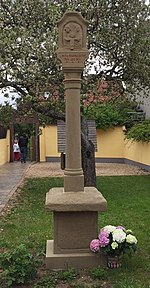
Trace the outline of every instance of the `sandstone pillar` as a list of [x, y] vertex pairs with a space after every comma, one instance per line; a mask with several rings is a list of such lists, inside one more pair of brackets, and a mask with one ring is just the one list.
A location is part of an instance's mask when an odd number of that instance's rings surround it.
[[81, 141], [80, 108], [80, 100], [81, 78], [81, 74], [83, 70], [85, 61], [88, 57], [89, 53], [86, 44], [87, 37], [86, 36], [87, 30], [87, 26], [88, 22], [78, 13], [74, 12], [67, 12], [62, 19], [58, 22], [59, 30], [59, 47], [57, 51], [57, 57], [61, 60], [64, 73], [65, 77], [64, 86], [65, 84], [66, 108], [66, 167], [64, 175], [64, 192], [75, 192], [84, 191], [84, 179], [83, 172], [81, 166]]
[[88, 22], [82, 17], [80, 13], [79, 12], [66, 12], [58, 23], [59, 33], [59, 47], [57, 51], [57, 56], [62, 63], [62, 67], [65, 77], [64, 83], [65, 87], [66, 107], [66, 166], [64, 174], [64, 188], [54, 188], [49, 191], [46, 196], [46, 210], [53, 211], [54, 219], [54, 240], [47, 240], [46, 257], [46, 264], [48, 269], [67, 269], [72, 267], [79, 268], [92, 267], [96, 265], [104, 264], [105, 258], [99, 256], [92, 253], [89, 248], [90, 241], [97, 237], [98, 229], [98, 211], [106, 211], [107, 202], [99, 191], [94, 187], [84, 187], [84, 178], [81, 163], [81, 136], [80, 113], [80, 100], [81, 78], [81, 74], [83, 70], [85, 61], [88, 57], [89, 53], [86, 46], [87, 32], [87, 26]]

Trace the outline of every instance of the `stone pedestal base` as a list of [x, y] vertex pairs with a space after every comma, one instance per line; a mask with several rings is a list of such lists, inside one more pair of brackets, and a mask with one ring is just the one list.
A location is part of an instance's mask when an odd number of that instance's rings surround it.
[[97, 237], [98, 233], [98, 211], [106, 211], [107, 203], [105, 199], [99, 191], [94, 187], [85, 187], [84, 191], [78, 192], [64, 192], [64, 188], [53, 188], [47, 193], [46, 198], [46, 209], [49, 211], [53, 211], [54, 215], [54, 241], [48, 241], [46, 251], [46, 265], [48, 269], [57, 269], [80, 268], [88, 268], [104, 264], [105, 261], [104, 256], [100, 256], [100, 254], [96, 254], [91, 252], [89, 246], [92, 239]]
[[106, 255], [96, 254], [89, 251], [90, 252], [84, 253], [79, 253], [59, 254], [54, 254], [53, 249], [53, 240], [48, 240], [47, 242], [46, 255], [46, 261], [45, 259], [47, 269], [54, 270], [66, 270], [72, 268], [77, 269], [81, 269], [85, 268], [89, 269], [98, 266], [106, 267], [107, 265], [107, 259]]

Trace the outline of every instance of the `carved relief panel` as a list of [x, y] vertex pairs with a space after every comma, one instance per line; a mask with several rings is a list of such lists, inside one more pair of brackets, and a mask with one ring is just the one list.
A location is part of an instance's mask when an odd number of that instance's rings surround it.
[[70, 22], [66, 24], [63, 29], [63, 47], [64, 48], [68, 50], [77, 50], [82, 48], [82, 27], [78, 24], [74, 22]]

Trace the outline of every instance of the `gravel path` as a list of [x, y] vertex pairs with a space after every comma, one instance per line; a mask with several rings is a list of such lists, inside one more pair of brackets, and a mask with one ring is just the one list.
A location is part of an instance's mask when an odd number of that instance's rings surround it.
[[[96, 163], [96, 175], [99, 176], [104, 176], [123, 175], [150, 175], [150, 172], [148, 172], [136, 166], [124, 164], [106, 163]], [[64, 170], [61, 170], [60, 165], [60, 163], [54, 163], [46, 162], [44, 163], [36, 163], [31, 165], [27, 171], [25, 175], [25, 177], [29, 178], [30, 177], [63, 177], [64, 175]]]

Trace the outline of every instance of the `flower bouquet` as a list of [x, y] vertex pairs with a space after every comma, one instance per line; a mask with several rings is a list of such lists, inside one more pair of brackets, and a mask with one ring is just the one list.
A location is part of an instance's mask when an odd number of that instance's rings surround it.
[[[131, 253], [136, 251], [137, 249], [137, 240], [132, 231], [128, 229], [128, 230], [121, 226], [117, 226], [107, 225], [100, 230], [100, 233], [97, 239], [93, 239], [90, 244], [90, 248], [92, 252], [102, 252], [106, 253], [110, 257], [108, 258], [113, 257], [113, 259], [120, 259], [117, 257], [119, 257], [123, 254], [127, 254], [131, 255]], [[115, 264], [117, 267], [111, 267], [113, 264], [112, 265], [108, 266], [112, 268], [116, 268], [120, 266], [119, 264]]]

